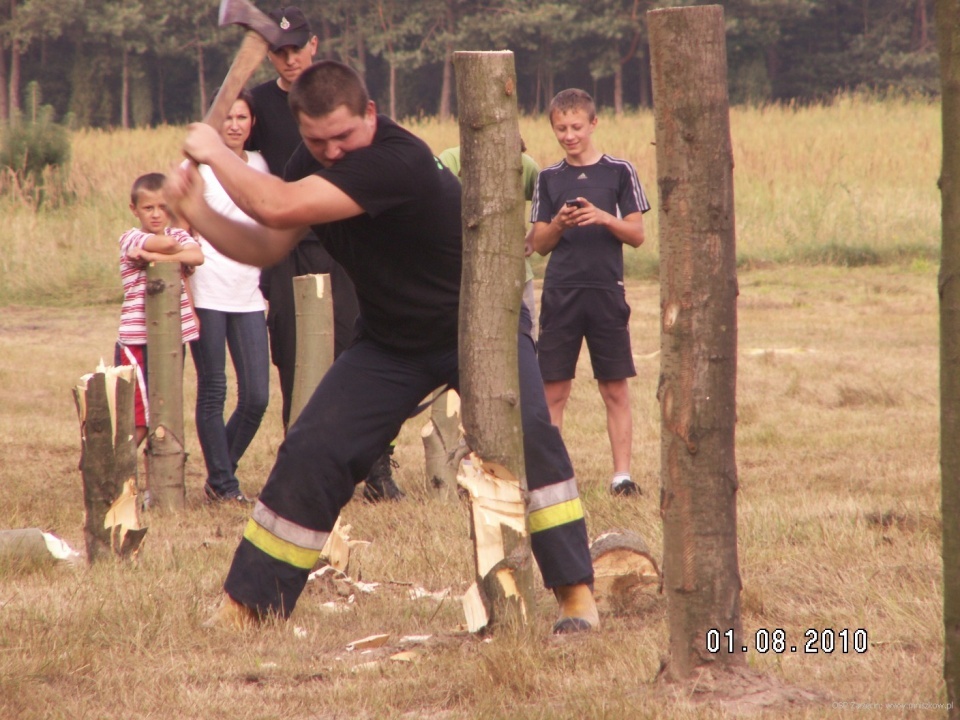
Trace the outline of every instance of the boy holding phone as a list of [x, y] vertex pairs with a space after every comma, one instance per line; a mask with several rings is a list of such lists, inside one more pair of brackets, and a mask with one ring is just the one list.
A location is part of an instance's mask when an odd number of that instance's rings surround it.
[[638, 248], [644, 241], [642, 214], [651, 208], [631, 163], [607, 156], [594, 147], [591, 139], [598, 122], [593, 98], [581, 89], [562, 90], [550, 103], [549, 115], [553, 131], [566, 155], [562, 161], [541, 171], [534, 192], [531, 211], [533, 249], [542, 255], [550, 254], [542, 291], [538, 356], [552, 423], [562, 430], [563, 413], [570, 393], [582, 342], [586, 339], [593, 370], [605, 406], [614, 467], [609, 489], [615, 495], [635, 495], [641, 492], [630, 476], [632, 420], [627, 379], [636, 376], [629, 333], [630, 308], [625, 299], [623, 276], [623, 244]]

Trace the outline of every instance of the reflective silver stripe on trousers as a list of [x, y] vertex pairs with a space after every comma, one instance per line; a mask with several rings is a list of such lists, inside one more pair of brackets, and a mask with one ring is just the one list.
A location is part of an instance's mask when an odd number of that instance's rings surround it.
[[275, 536], [301, 548], [318, 551], [322, 550], [329, 536], [328, 532], [310, 530], [281, 517], [258, 500], [255, 506], [252, 516], [255, 522]]
[[529, 499], [528, 512], [530, 513], [565, 502], [579, 498], [577, 483], [575, 477], [570, 479], [535, 490], [529, 492]]

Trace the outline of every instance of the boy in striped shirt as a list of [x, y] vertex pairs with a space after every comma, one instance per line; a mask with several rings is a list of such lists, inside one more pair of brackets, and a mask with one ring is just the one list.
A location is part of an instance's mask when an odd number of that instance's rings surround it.
[[563, 412], [568, 401], [582, 344], [586, 338], [594, 373], [605, 407], [614, 468], [609, 487], [614, 495], [636, 495], [641, 491], [630, 477], [632, 423], [628, 378], [636, 376], [628, 326], [630, 314], [623, 281], [623, 246], [638, 247], [644, 242], [643, 213], [651, 209], [631, 163], [604, 154], [591, 142], [598, 120], [593, 99], [581, 89], [562, 90], [551, 102], [549, 115], [553, 131], [566, 156], [562, 161], [540, 171], [531, 207], [531, 242], [537, 253], [550, 256], [543, 283], [538, 357], [552, 423], [562, 430]]
[[[190, 272], [204, 260], [200, 245], [185, 230], [169, 226], [171, 217], [163, 201], [164, 174], [150, 173], [137, 178], [132, 186], [130, 209], [139, 222], [139, 227], [133, 227], [120, 237], [120, 271], [124, 294], [114, 360], [114, 365], [131, 365], [136, 369], [135, 406], [137, 445], [141, 445], [148, 432], [149, 408], [147, 397], [147, 337], [145, 305], [146, 289], [146, 266], [152, 262], [179, 262], [184, 272]], [[185, 283], [181, 279], [181, 327], [183, 343], [198, 339], [199, 333], [197, 318], [186, 292]]]

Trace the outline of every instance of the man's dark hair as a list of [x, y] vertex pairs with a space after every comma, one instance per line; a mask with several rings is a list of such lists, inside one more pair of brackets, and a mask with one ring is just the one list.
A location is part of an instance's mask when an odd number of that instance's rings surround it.
[[551, 101], [548, 114], [552, 123], [554, 117], [554, 113], [564, 113], [579, 110], [583, 110], [587, 112], [589, 120], [593, 120], [596, 115], [596, 107], [593, 99], [590, 94], [581, 89], [571, 88], [559, 92]]
[[153, 172], [145, 174], [137, 178], [134, 182], [131, 189], [131, 202], [135, 207], [138, 203], [140, 190], [155, 192], [162, 189], [165, 179], [165, 174]]
[[327, 115], [343, 104], [354, 115], [360, 116], [365, 115], [369, 101], [369, 95], [364, 82], [358, 73], [345, 64], [330, 60], [324, 60], [313, 64], [303, 72], [293, 84], [289, 93], [289, 107], [296, 118], [301, 113], [312, 118], [318, 118]]

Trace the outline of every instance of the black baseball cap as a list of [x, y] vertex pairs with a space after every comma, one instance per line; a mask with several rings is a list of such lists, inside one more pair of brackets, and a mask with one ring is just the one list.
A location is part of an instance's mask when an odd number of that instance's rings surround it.
[[295, 6], [287, 6], [268, 12], [269, 17], [277, 23], [282, 33], [282, 40], [277, 43], [271, 43], [270, 50], [276, 52], [282, 47], [291, 46], [302, 48], [310, 39], [312, 35], [308, 21], [300, 9]]

